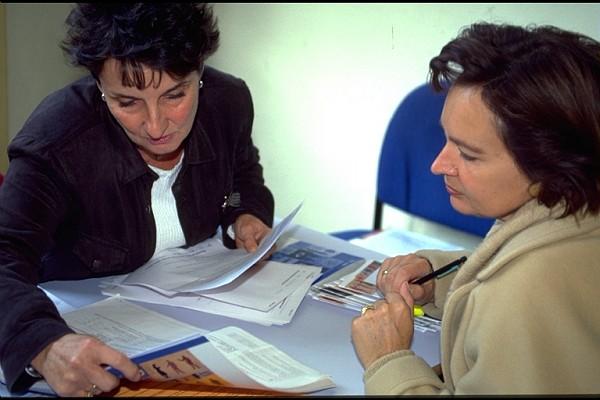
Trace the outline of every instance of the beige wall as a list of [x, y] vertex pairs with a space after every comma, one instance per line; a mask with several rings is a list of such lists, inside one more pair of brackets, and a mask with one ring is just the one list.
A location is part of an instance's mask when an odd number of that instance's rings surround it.
[[[305, 204], [294, 221], [314, 229], [329, 231], [355, 227], [370, 227], [372, 222], [377, 161], [385, 129], [393, 111], [403, 96], [426, 79], [428, 61], [464, 26], [480, 20], [521, 24], [550, 24], [582, 32], [600, 40], [600, 4], [554, 3], [423, 3], [330, 4], [326, 3], [216, 3], [215, 9], [222, 35], [221, 47], [209, 63], [245, 79], [252, 92], [255, 105], [254, 138], [260, 149], [266, 180], [276, 197], [276, 215], [283, 216], [301, 201]], [[9, 136], [14, 135], [37, 103], [47, 94], [79, 76], [82, 72], [66, 65], [58, 44], [64, 33], [63, 22], [70, 8], [69, 4], [13, 4], [6, 4], [8, 75], [8, 118]]]
[[8, 80], [8, 131], [11, 138], [16, 134], [35, 107], [49, 93], [62, 87], [85, 73], [80, 69], [69, 66], [59, 47], [59, 42], [63, 39], [65, 31], [64, 21], [71, 7], [69, 3], [11, 3], [6, 4]]
[[[267, 182], [275, 194], [277, 215], [284, 215], [302, 200], [305, 204], [294, 220], [314, 229], [330, 231], [352, 228], [370, 228], [372, 224], [378, 156], [386, 127], [399, 101], [413, 88], [426, 80], [429, 60], [441, 50], [442, 46], [457, 35], [461, 27], [481, 20], [521, 24], [553, 24], [566, 29], [577, 30], [600, 40], [600, 4], [522, 3], [413, 3], [287, 4], [217, 3], [215, 7], [222, 35], [221, 47], [211, 60], [213, 64], [245, 79], [252, 92], [255, 105], [254, 139], [260, 148]], [[390, 213], [384, 212], [384, 226], [397, 223]]]
[[6, 65], [6, 40], [5, 5], [0, 3], [0, 173], [4, 174], [6, 172], [8, 165], [6, 150], [9, 138], [8, 133], [7, 108], [7, 104]]

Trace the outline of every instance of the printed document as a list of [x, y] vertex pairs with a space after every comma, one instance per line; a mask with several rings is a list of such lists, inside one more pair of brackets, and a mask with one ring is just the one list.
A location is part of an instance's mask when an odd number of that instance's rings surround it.
[[273, 228], [269, 235], [264, 238], [255, 252], [249, 253], [244, 249], [227, 249], [218, 238], [212, 238], [186, 249], [179, 248], [163, 250], [155, 257], [135, 271], [129, 274], [120, 284], [125, 285], [138, 285], [150, 288], [166, 296], [170, 296], [183, 292], [194, 292], [216, 288], [229, 283], [238, 277], [263, 257], [275, 243], [288, 226], [302, 205], [301, 203], [292, 212]]
[[236, 327], [228, 327], [211, 332], [197, 328], [164, 315], [115, 297], [104, 300], [63, 315], [65, 320], [75, 331], [95, 336], [125, 353], [144, 370], [148, 378], [163, 381], [176, 379], [183, 382], [289, 392], [311, 392], [336, 386], [331, 378], [300, 363], [275, 347]]
[[173, 306], [182, 307], [257, 323], [264, 325], [282, 325], [290, 322], [298, 307], [312, 284], [320, 275], [320, 267], [295, 264], [286, 264], [270, 261], [266, 261], [259, 264], [244, 273], [232, 283], [210, 291], [180, 293], [172, 296], [164, 296], [157, 292], [140, 286], [113, 284], [118, 282], [123, 276], [112, 277], [112, 282], [107, 280], [102, 284], [102, 294], [110, 296], [119, 296], [123, 298], [149, 303], [162, 304]]

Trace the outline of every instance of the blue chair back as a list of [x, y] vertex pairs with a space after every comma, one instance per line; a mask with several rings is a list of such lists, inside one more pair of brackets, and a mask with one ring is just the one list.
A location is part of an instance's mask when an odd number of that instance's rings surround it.
[[[429, 167], [445, 143], [444, 133], [440, 125], [440, 118], [445, 98], [445, 93], [436, 93], [427, 83], [415, 89], [405, 97], [396, 110], [388, 126], [382, 146], [378, 167], [377, 190], [377, 200], [380, 209], [382, 204], [387, 204], [414, 215], [473, 234], [484, 236], [492, 225], [493, 219], [462, 215], [452, 208], [444, 183], [443, 177], [432, 174]], [[375, 222], [374, 229], [381, 228], [381, 212], [380, 210], [379, 220]]]

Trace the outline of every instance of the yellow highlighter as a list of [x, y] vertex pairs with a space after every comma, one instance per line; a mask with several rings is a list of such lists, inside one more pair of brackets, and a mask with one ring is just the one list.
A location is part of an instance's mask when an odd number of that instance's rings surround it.
[[415, 317], [420, 317], [425, 315], [425, 314], [421, 306], [415, 305], [413, 308], [413, 313]]

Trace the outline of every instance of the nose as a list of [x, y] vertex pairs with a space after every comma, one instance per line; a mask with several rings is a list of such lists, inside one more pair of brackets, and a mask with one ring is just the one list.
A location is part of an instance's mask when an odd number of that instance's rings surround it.
[[430, 169], [433, 174], [438, 175], [457, 175], [457, 170], [455, 164], [449, 150], [448, 145], [445, 145], [442, 149], [438, 154], [432, 163]]
[[145, 133], [153, 139], [158, 139], [163, 136], [167, 128], [168, 124], [168, 120], [164, 116], [162, 112], [158, 106], [147, 105], [147, 117], [144, 125]]

